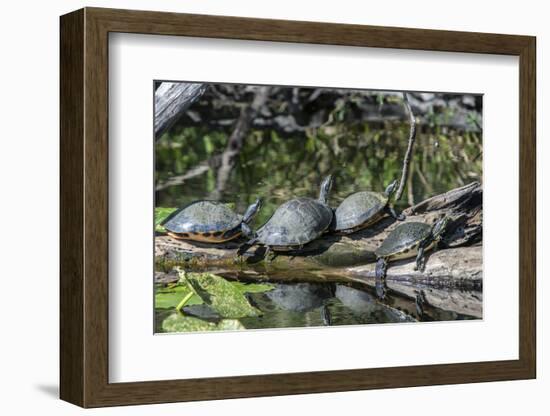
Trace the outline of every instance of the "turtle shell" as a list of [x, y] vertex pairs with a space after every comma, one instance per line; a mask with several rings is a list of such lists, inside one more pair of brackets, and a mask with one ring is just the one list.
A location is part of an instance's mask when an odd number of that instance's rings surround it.
[[368, 191], [361, 191], [353, 194], [344, 199], [335, 212], [335, 230], [338, 231], [355, 229], [362, 226], [365, 226], [376, 219], [388, 202], [388, 198], [387, 194]]
[[297, 246], [305, 244], [313, 240], [322, 234], [329, 226], [332, 221], [333, 214], [331, 209], [327, 206], [316, 200], [309, 198], [296, 198], [286, 202], [278, 207], [270, 219], [257, 231], [258, 241], [262, 244], [270, 246]]
[[375, 251], [376, 257], [387, 257], [401, 253], [414, 247], [421, 241], [430, 235], [431, 230], [431, 226], [427, 224], [418, 222], [408, 222], [398, 226], [392, 230], [380, 246]]
[[224, 232], [238, 227], [242, 221], [242, 217], [234, 212], [224, 203], [213, 201], [197, 201], [184, 207], [170, 215], [162, 224], [167, 231], [178, 234], [188, 233], [199, 234]]

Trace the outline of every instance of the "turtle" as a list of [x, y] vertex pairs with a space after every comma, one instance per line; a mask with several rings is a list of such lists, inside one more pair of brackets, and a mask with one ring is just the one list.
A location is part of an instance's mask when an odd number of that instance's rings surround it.
[[376, 283], [376, 293], [379, 298], [384, 299], [386, 294], [386, 274], [388, 262], [399, 259], [411, 258], [416, 256], [415, 270], [423, 270], [425, 263], [425, 252], [435, 247], [446, 230], [447, 226], [451, 219], [449, 216], [444, 216], [437, 221], [432, 225], [420, 222], [407, 222], [399, 225], [393, 229], [378, 248], [374, 252], [377, 258], [375, 271]]
[[249, 225], [252, 220], [261, 207], [262, 203], [261, 199], [257, 199], [254, 203], [249, 206], [242, 217], [229, 208], [227, 204], [219, 201], [203, 200], [196, 201], [177, 210], [161, 222], [169, 235], [175, 238], [202, 242], [215, 243], [219, 243], [234, 240], [243, 234], [250, 239], [253, 235]]
[[328, 205], [328, 197], [332, 183], [332, 175], [328, 175], [322, 182], [318, 199], [303, 197], [294, 198], [284, 203], [278, 207], [268, 221], [256, 232], [254, 237], [240, 248], [238, 254], [243, 255], [253, 244], [259, 244], [267, 247], [267, 251], [288, 251], [300, 249], [306, 244], [312, 241], [328, 230], [333, 218], [333, 211]]
[[345, 198], [335, 211], [334, 216], [334, 222], [332, 226], [333, 231], [339, 234], [349, 234], [372, 225], [383, 217], [387, 213], [396, 219], [401, 221], [406, 218], [402, 215], [397, 215], [390, 203], [390, 199], [397, 189], [397, 180], [393, 180], [387, 187], [384, 192], [363, 191], [354, 193]]

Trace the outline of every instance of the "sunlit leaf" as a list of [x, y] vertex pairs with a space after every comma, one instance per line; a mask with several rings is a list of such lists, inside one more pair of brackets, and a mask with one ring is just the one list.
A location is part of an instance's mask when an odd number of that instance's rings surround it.
[[174, 313], [167, 317], [162, 323], [162, 327], [163, 331], [168, 332], [184, 332], [207, 331], [215, 330], [217, 325], [214, 323], [209, 322], [193, 317], [189, 316], [185, 316], [179, 313]]
[[222, 319], [217, 325], [217, 330], [241, 330], [246, 329], [239, 320], [233, 319]]
[[162, 325], [163, 332], [191, 332], [240, 330], [246, 329], [237, 319], [224, 319], [217, 323], [206, 321], [195, 317], [187, 316], [178, 313], [174, 313], [163, 320]]
[[203, 302], [211, 307], [221, 316], [227, 318], [237, 318], [249, 316], [258, 316], [262, 313], [257, 309], [250, 305], [242, 290], [236, 286], [217, 275], [210, 273], [186, 273], [180, 270], [180, 276], [188, 282], [193, 288], [195, 292], [203, 301]]
[[155, 210], [155, 231], [160, 232], [165, 232], [165, 228], [160, 225], [161, 222], [177, 209], [178, 208], [172, 208], [156, 207]]
[[[157, 288], [155, 292], [155, 307], [161, 309], [168, 309], [175, 308], [181, 301], [184, 297], [188, 295], [191, 290], [187, 285], [179, 284], [169, 288]], [[194, 305], [203, 303], [202, 299], [198, 295], [194, 294], [186, 303], [186, 305]]]

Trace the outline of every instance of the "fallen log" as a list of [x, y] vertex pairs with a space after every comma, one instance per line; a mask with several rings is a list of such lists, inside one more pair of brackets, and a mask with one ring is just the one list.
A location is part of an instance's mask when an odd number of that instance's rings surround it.
[[[165, 235], [157, 235], [155, 239], [155, 256], [159, 281], [170, 281], [169, 273], [176, 265], [189, 270], [201, 271], [208, 270], [228, 277], [249, 280], [266, 280], [282, 282], [331, 282], [360, 284], [369, 287], [374, 287], [375, 250], [390, 232], [401, 223], [388, 216], [368, 229], [347, 235], [326, 234], [321, 238], [305, 246], [302, 250], [278, 255], [272, 260], [265, 260], [265, 248], [257, 247], [242, 257], [237, 256], [237, 249], [243, 241], [234, 241], [219, 245], [212, 245], [175, 239]], [[481, 317], [482, 309], [482, 218], [481, 214], [482, 190], [480, 183], [473, 183], [426, 200], [404, 211], [407, 216], [406, 221], [434, 222], [443, 215], [451, 215], [454, 219], [438, 250], [428, 254], [425, 271], [414, 271], [414, 258], [390, 263], [387, 275], [388, 288], [397, 295], [414, 299], [419, 290], [424, 290], [427, 301], [432, 306], [467, 315]]]

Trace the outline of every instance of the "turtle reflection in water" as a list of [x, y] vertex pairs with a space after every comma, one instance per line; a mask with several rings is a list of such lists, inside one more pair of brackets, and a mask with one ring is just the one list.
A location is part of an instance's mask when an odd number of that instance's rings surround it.
[[261, 207], [261, 200], [257, 199], [254, 203], [250, 205], [243, 216], [238, 215], [225, 204], [221, 202], [203, 200], [194, 202], [176, 211], [166, 218], [161, 224], [166, 229], [168, 234], [174, 238], [181, 239], [212, 243], [220, 243], [235, 239], [243, 234], [249, 238], [253, 235], [249, 225], [252, 220]]
[[384, 303], [377, 301], [375, 297], [366, 291], [357, 289], [343, 284], [336, 284], [335, 297], [347, 308], [355, 315], [369, 323], [412, 322], [416, 321], [412, 316], [400, 310], [386, 306]]
[[289, 251], [301, 248], [321, 235], [329, 228], [333, 217], [333, 211], [328, 205], [328, 198], [332, 183], [332, 175], [328, 175], [322, 183], [318, 200], [304, 197], [291, 199], [277, 208], [269, 220], [259, 229], [254, 237], [239, 249], [239, 255], [243, 254], [253, 245], [257, 243], [266, 246], [268, 250], [281, 251]]
[[357, 192], [345, 198], [335, 211], [334, 218], [334, 231], [341, 234], [348, 234], [365, 228], [377, 222], [387, 213], [397, 220], [404, 220], [405, 216], [396, 214], [390, 202], [391, 197], [395, 192], [397, 188], [397, 181], [393, 181], [386, 189], [384, 193], [368, 191]]
[[450, 221], [450, 217], [445, 216], [432, 225], [418, 222], [408, 222], [400, 225], [390, 232], [381, 245], [374, 251], [378, 259], [376, 265], [375, 275], [376, 279], [376, 293], [379, 298], [384, 299], [386, 295], [386, 275], [388, 262], [399, 259], [411, 258], [416, 256], [416, 261], [415, 270], [423, 270], [425, 263], [425, 252], [435, 247], [446, 230], [447, 226]]
[[304, 313], [319, 308], [320, 317], [325, 326], [330, 326], [332, 323], [332, 318], [329, 310], [326, 304], [328, 300], [334, 296], [334, 289], [332, 285], [311, 283], [295, 283], [293, 284], [279, 284], [272, 290], [266, 293], [266, 296], [281, 309], [294, 312]]

